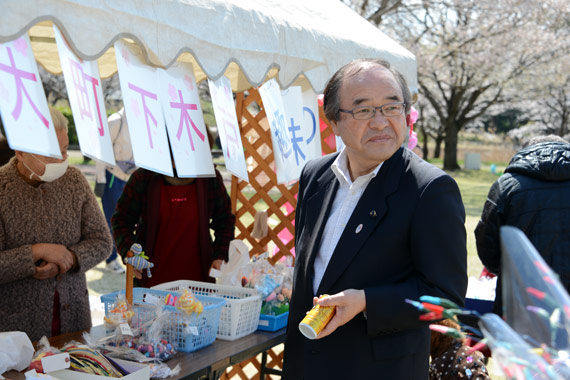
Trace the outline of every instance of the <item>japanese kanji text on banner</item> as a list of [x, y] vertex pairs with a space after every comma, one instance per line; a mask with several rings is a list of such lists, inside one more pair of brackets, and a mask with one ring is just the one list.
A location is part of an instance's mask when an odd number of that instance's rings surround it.
[[46, 98], [28, 36], [26, 34], [19, 38], [0, 45], [0, 112], [9, 144], [12, 149], [38, 154], [49, 157], [62, 158], [57, 138], [51, 118]]
[[126, 43], [118, 40], [115, 44], [115, 49], [120, 83], [133, 151], [136, 165], [156, 172], [173, 176], [172, 165], [159, 94], [160, 90], [157, 70], [145, 65], [141, 61], [129, 48]]
[[299, 175], [298, 165], [296, 164], [291, 141], [287, 128], [286, 117], [279, 85], [273, 78], [259, 88], [259, 90], [270, 126], [274, 156], [276, 165], [277, 179], [278, 183], [282, 184], [286, 184], [298, 179]]
[[158, 69], [161, 92], [160, 95], [169, 137], [178, 177], [214, 177], [215, 174], [208, 137], [204, 121], [197, 87], [191, 65], [186, 63], [178, 63], [166, 70]]
[[317, 132], [317, 121], [318, 113], [314, 110], [317, 109], [317, 98], [313, 91], [309, 90], [302, 92], [300, 87], [294, 86], [282, 91], [281, 93], [287, 119], [286, 121], [287, 129], [292, 146], [297, 172], [297, 177], [299, 177], [302, 169], [307, 161], [321, 156], [320, 132]]
[[238, 124], [230, 82], [227, 77], [223, 76], [216, 81], [208, 80], [213, 107], [224, 158], [227, 169], [233, 174], [244, 181], [249, 182], [246, 162]]
[[80, 146], [83, 155], [99, 160], [111, 165], [115, 165], [112, 142], [110, 137], [97, 61], [83, 61], [74, 55], [59, 29], [54, 25], [53, 27], [71, 108], [73, 113], [75, 125]]

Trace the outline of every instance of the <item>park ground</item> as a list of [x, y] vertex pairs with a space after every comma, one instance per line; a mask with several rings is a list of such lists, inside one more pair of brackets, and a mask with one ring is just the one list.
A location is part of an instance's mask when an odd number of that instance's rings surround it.
[[[474, 230], [480, 217], [489, 188], [503, 171], [516, 149], [509, 142], [505, 143], [499, 140], [484, 143], [476, 142], [464, 142], [459, 145], [458, 154], [458, 162], [463, 168], [463, 160], [466, 152], [481, 153], [481, 170], [460, 170], [449, 173], [458, 183], [462, 196], [466, 212], [466, 221], [465, 226], [467, 234], [468, 266], [469, 277], [478, 278], [483, 267], [477, 255], [475, 243]], [[104, 309], [100, 301], [100, 296], [125, 288], [125, 275], [115, 274], [105, 268], [104, 262], [87, 272], [87, 276], [92, 313], [93, 324], [95, 325], [103, 323]], [[94, 186], [95, 176], [95, 167], [92, 162], [84, 163], [83, 157], [79, 151], [70, 151], [70, 163], [80, 168], [90, 183]], [[493, 379], [504, 380], [499, 369], [494, 366], [491, 358], [489, 367]], [[217, 165], [223, 176], [228, 190], [230, 189], [231, 177], [223, 165]], [[442, 159], [429, 159], [436, 166], [442, 167]], [[491, 172], [491, 164], [496, 165], [496, 173]]]

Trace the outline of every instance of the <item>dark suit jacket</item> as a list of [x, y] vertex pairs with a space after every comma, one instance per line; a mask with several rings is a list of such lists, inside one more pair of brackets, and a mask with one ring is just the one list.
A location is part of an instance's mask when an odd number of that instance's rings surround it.
[[321, 238], [339, 183], [330, 167], [337, 155], [333, 154], [307, 163], [301, 174], [295, 224], [296, 258], [293, 289], [285, 350], [283, 380], [314, 379], [358, 379], [362, 378], [415, 380], [428, 378], [428, 363], [430, 336], [427, 324], [418, 320], [419, 312], [404, 299], [418, 300], [421, 295], [441, 296], [463, 305], [467, 286], [466, 235], [464, 226], [465, 212], [460, 193], [455, 181], [444, 172], [422, 160], [407, 149], [401, 148], [389, 160], [385, 161], [376, 177], [371, 180], [352, 214], [331, 258], [316, 295], [334, 294], [350, 288], [365, 290], [367, 310], [366, 317], [362, 313], [327, 337], [312, 341], [304, 337], [298, 330], [298, 324], [312, 305], [313, 269]]

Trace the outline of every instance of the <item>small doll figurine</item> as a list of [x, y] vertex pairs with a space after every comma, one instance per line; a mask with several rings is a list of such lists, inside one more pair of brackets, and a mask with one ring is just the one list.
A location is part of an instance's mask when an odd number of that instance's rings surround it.
[[116, 300], [113, 308], [109, 311], [109, 315], [104, 318], [106, 325], [113, 328], [117, 326], [122, 323], [130, 323], [132, 318], [135, 314], [131, 305], [130, 306], [123, 296], [119, 295]]
[[137, 270], [141, 270], [146, 269], [147, 271], [147, 275], [150, 279], [152, 277], [150, 269], [154, 267], [153, 263], [148, 261], [149, 257], [145, 255], [144, 251], [142, 251], [142, 247], [138, 244], [132, 244], [131, 250], [135, 255], [132, 257], [125, 258], [124, 263], [126, 264], [130, 264], [133, 268]]
[[187, 314], [195, 313], [199, 315], [203, 310], [203, 304], [197, 300], [193, 293], [187, 289], [184, 289], [180, 297], [176, 300], [175, 305], [178, 309], [183, 311]]

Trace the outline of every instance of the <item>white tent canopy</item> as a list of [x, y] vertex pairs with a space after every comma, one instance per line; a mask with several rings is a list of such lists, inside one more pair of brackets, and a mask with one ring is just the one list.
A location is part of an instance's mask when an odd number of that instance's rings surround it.
[[58, 25], [78, 57], [87, 60], [98, 59], [101, 77], [109, 77], [117, 71], [113, 46], [114, 41], [121, 37], [132, 40], [142, 49], [141, 54], [149, 65], [166, 68], [178, 60], [192, 63], [197, 81], [209, 78], [216, 79], [225, 74], [231, 81], [234, 92], [261, 85], [268, 77], [275, 77], [282, 88], [301, 83], [306, 79], [317, 93], [322, 92], [328, 80], [337, 69], [353, 59], [368, 57], [385, 59], [393, 64], [406, 78], [412, 92], [417, 92], [416, 62], [415, 56], [337, 0], [68, 0], [2, 0], [3, 21], [0, 25], [0, 42], [11, 41], [28, 30], [36, 59], [51, 73], [60, 73], [61, 69], [51, 23]]

